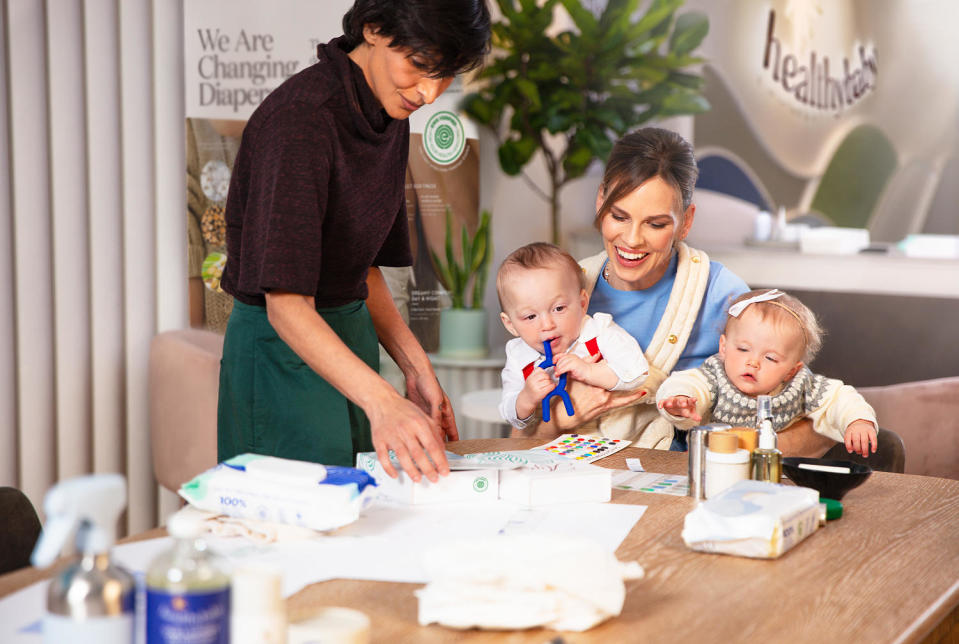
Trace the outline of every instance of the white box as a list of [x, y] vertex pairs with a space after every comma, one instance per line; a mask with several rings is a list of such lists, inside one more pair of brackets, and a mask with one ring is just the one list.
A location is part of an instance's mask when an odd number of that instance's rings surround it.
[[499, 498], [529, 506], [562, 503], [589, 502], [607, 502], [611, 499], [612, 470], [603, 467], [587, 464], [578, 463], [573, 466], [554, 470], [522, 468], [500, 471]]
[[959, 257], [959, 235], [929, 234], [910, 234], [899, 242], [899, 247], [905, 256], [919, 258], [952, 259]]
[[840, 255], [855, 254], [869, 246], [870, 238], [868, 230], [859, 228], [829, 227], [811, 227], [800, 231], [799, 241], [801, 252], [811, 254], [836, 254]]
[[382, 467], [375, 452], [357, 453], [356, 467], [371, 474], [376, 481], [379, 493], [392, 499], [409, 504], [419, 504], [454, 501], [497, 501], [499, 486], [499, 471], [494, 469], [451, 471], [448, 476], [441, 476], [435, 484], [423, 477], [419, 483], [414, 483], [402, 469], [394, 462], [398, 475], [396, 479], [389, 476]]

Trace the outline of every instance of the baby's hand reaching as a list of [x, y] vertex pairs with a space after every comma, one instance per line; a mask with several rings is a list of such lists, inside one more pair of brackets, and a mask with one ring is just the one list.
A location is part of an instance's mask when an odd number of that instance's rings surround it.
[[660, 402], [659, 407], [674, 416], [688, 418], [701, 422], [702, 418], [696, 411], [696, 399], [688, 396], [679, 395], [665, 398]]
[[518, 418], [526, 418], [532, 414], [536, 407], [542, 400], [555, 386], [550, 374], [537, 366], [526, 380], [523, 388], [517, 398], [516, 403], [516, 412]]
[[877, 451], [878, 443], [877, 433], [873, 423], [862, 419], [851, 422], [846, 429], [844, 436], [844, 442], [848, 453], [857, 453], [864, 457], [868, 457], [870, 452], [870, 445], [872, 454]]
[[555, 373], [557, 377], [565, 373], [574, 379], [584, 382], [589, 382], [591, 371], [591, 364], [586, 362], [583, 358], [571, 353], [564, 353], [555, 359]]

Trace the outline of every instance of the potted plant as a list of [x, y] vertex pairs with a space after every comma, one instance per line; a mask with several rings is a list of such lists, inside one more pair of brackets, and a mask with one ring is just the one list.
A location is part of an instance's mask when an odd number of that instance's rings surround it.
[[[559, 192], [563, 186], [584, 174], [594, 160], [605, 161], [615, 141], [633, 128], [656, 118], [699, 113], [710, 107], [701, 93], [703, 78], [689, 69], [704, 60], [691, 54], [708, 32], [708, 18], [698, 11], [675, 15], [683, 0], [653, 0], [642, 15], [637, 15], [640, 0], [608, 0], [598, 17], [578, 0], [497, 0], [502, 18], [493, 24], [493, 58], [478, 76], [482, 88], [464, 97], [463, 108], [468, 115], [491, 130], [497, 140], [500, 165], [507, 175], [518, 175], [538, 151], [543, 155], [550, 183], [544, 191], [524, 175], [536, 194], [550, 203], [551, 240], [559, 245]], [[576, 28], [547, 35], [558, 4], [565, 8]]]
[[461, 358], [481, 358], [487, 356], [487, 315], [482, 303], [492, 254], [490, 230], [490, 212], [485, 210], [481, 214], [481, 220], [474, 234], [470, 235], [465, 225], [460, 230], [460, 251], [458, 260], [454, 248], [453, 216], [448, 206], [446, 212], [445, 247], [445, 262], [431, 249], [431, 257], [439, 282], [451, 297], [453, 307], [440, 311], [440, 326], [439, 354], [444, 357]]

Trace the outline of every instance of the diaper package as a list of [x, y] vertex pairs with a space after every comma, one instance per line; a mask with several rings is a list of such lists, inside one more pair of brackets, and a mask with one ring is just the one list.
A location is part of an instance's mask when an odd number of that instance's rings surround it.
[[796, 545], [817, 529], [820, 524], [819, 492], [809, 488], [749, 480], [738, 482], [716, 496], [702, 503], [686, 515], [682, 535], [684, 542], [693, 550], [721, 553], [756, 558], [776, 558]]
[[179, 493], [190, 505], [198, 509], [239, 518], [267, 521], [305, 527], [320, 531], [333, 529], [356, 521], [361, 511], [374, 496], [375, 480], [365, 472], [349, 467], [329, 466], [255, 454], [242, 454], [228, 460], [200, 474], [181, 486]]
[[391, 452], [391, 462], [398, 474], [396, 478], [390, 477], [382, 467], [375, 452], [366, 452], [357, 454], [356, 467], [367, 473], [376, 480], [379, 494], [393, 500], [413, 505], [443, 502], [481, 502], [496, 501], [498, 497], [499, 471], [488, 464], [472, 464], [480, 467], [465, 465], [459, 470], [452, 462], [450, 475], [440, 477], [435, 483], [424, 477], [418, 482], [414, 482], [403, 470], [395, 456]]

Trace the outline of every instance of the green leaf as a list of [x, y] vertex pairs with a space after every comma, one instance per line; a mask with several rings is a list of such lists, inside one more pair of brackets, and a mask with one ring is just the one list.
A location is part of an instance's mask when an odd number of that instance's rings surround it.
[[471, 244], [466, 226], [464, 225], [461, 229], [461, 244], [462, 264], [461, 264], [464, 282], [468, 279], [469, 269], [472, 263], [471, 254]]
[[603, 106], [592, 110], [591, 114], [594, 119], [601, 123], [607, 128], [617, 132], [623, 131], [626, 127], [624, 120], [621, 114], [617, 111], [608, 107]]
[[456, 262], [453, 246], [452, 216], [449, 208], [447, 208], [445, 214], [445, 251], [447, 262], [447, 267], [451, 276], [451, 285], [455, 291], [457, 283]]
[[572, 178], [582, 176], [593, 159], [593, 154], [586, 143], [574, 140], [582, 137], [576, 136], [569, 146], [569, 150], [563, 162], [563, 167], [567, 175]]
[[657, 84], [662, 82], [668, 78], [668, 71], [661, 69], [657, 69], [658, 65], [651, 64], [650, 60], [647, 56], [644, 60], [646, 64], [632, 68], [629, 73], [625, 75], [628, 78], [643, 82], [647, 84]]
[[632, 28], [631, 33], [635, 34], [634, 38], [653, 31], [658, 28], [662, 28], [663, 23], [668, 23], [676, 9], [682, 4], [683, 0], [654, 0], [654, 1], [644, 15]]
[[483, 304], [483, 298], [488, 277], [492, 254], [492, 246], [490, 232], [490, 224], [491, 216], [489, 210], [484, 210], [481, 214], [481, 221], [475, 236], [475, 243], [482, 246], [483, 250], [482, 254], [483, 258], [479, 265], [474, 270], [475, 276], [472, 295], [472, 308], [481, 308]]
[[520, 78], [515, 81], [516, 88], [530, 103], [533, 109], [540, 109], [542, 104], [540, 98], [538, 87], [535, 83], [527, 79]]
[[445, 290], [450, 291], [452, 290], [452, 278], [447, 267], [442, 263], [440, 259], [434, 251], [430, 248], [430, 253], [433, 264], [438, 280]]
[[555, 134], [566, 131], [572, 125], [572, 119], [566, 114], [560, 111], [556, 111], [547, 115], [546, 129], [551, 134]]
[[507, 21], [515, 21], [517, 18], [517, 12], [514, 8], [514, 4], [512, 0], [496, 0], [501, 13]]
[[489, 101], [483, 99], [481, 95], [477, 93], [473, 93], [464, 97], [460, 105], [460, 109], [477, 122], [484, 125], [489, 125], [495, 122], [492, 106]]
[[708, 101], [700, 95], [688, 93], [675, 93], [669, 95], [662, 101], [660, 113], [665, 116], [692, 114], [701, 113], [707, 111], [710, 107]]
[[675, 71], [669, 74], [666, 82], [670, 85], [676, 87], [681, 87], [693, 90], [702, 90], [705, 84], [704, 79], [699, 75]]
[[692, 11], [678, 16], [669, 43], [670, 52], [681, 55], [689, 53], [701, 44], [703, 40], [708, 33], [709, 27], [708, 17], [704, 13]]
[[518, 140], [509, 140], [503, 143], [499, 149], [499, 155], [502, 168], [507, 174], [514, 175], [519, 174], [523, 166], [528, 162], [539, 147], [535, 140], [531, 138], [526, 137]]
[[487, 246], [489, 234], [489, 213], [485, 210], [481, 217], [481, 221], [474, 236], [472, 251], [472, 260], [469, 266], [469, 271], [474, 274], [486, 260]]
[[635, 13], [639, 5], [639, 0], [608, 0], [599, 20], [600, 31], [605, 39], [620, 39], [628, 32], [632, 22], [632, 17]]
[[515, 144], [511, 141], [505, 141], [498, 149], [498, 156], [502, 170], [508, 175], [513, 176], [517, 175], [521, 172], [523, 164], [519, 162]]
[[580, 0], [561, 0], [563, 6], [567, 11], [580, 32], [586, 37], [594, 37], [598, 32], [598, 23], [592, 12], [582, 6]]

